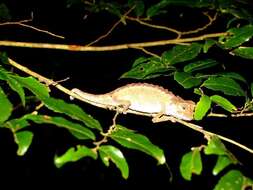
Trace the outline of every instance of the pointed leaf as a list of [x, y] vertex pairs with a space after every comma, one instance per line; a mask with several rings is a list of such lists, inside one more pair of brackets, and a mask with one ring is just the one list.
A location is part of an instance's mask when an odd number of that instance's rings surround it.
[[23, 106], [25, 106], [25, 95], [24, 91], [22, 87], [17, 80], [14, 79], [10, 73], [1, 67], [0, 68], [0, 80], [5, 80], [13, 91], [17, 92], [17, 93], [19, 96], [21, 100]]
[[12, 112], [13, 108], [13, 106], [11, 102], [9, 100], [4, 92], [0, 86], [0, 124], [7, 120], [10, 116]]
[[14, 137], [15, 141], [18, 146], [17, 155], [22, 156], [26, 153], [32, 142], [33, 137], [33, 133], [29, 131], [23, 131], [15, 133], [14, 132]]
[[196, 71], [201, 70], [212, 67], [218, 64], [218, 62], [212, 59], [207, 59], [203, 60], [200, 60], [189, 64], [184, 67], [184, 72], [192, 72]]
[[170, 50], [163, 53], [162, 58], [163, 62], [167, 65], [171, 65], [182, 62], [188, 61], [193, 59], [198, 56], [202, 48], [202, 45], [197, 43], [193, 43], [190, 45], [177, 45], [175, 46]]
[[108, 136], [123, 146], [127, 147], [128, 148], [138, 150], [143, 152], [153, 157], [158, 160], [159, 164], [164, 164], [166, 161], [164, 153], [162, 149], [161, 149], [157, 146], [151, 143], [149, 139], [143, 135], [139, 134], [136, 134], [135, 132], [124, 127], [119, 125], [117, 125], [117, 128]]
[[205, 44], [203, 46], [203, 52], [206, 53], [207, 53], [210, 48], [217, 43], [216, 42], [216, 41], [212, 39], [207, 39], [206, 41], [205, 39]]
[[247, 84], [247, 82], [245, 78], [241, 75], [237, 73], [233, 72], [221, 72], [223, 73], [218, 73], [218, 76], [222, 76], [227, 77], [232, 79], [237, 80], [241, 82], [243, 82]]
[[41, 83], [36, 79], [32, 77], [26, 77], [14, 76], [13, 74], [12, 78], [18, 81], [21, 86], [28, 89], [29, 90], [35, 95], [39, 98], [42, 99], [42, 98], [49, 97], [49, 91], [46, 85], [44, 85]]
[[160, 59], [154, 57], [150, 58], [146, 58], [140, 57], [142, 58], [138, 58], [133, 64], [131, 70], [130, 70], [122, 75], [120, 78], [127, 78], [142, 79], [147, 79], [154, 78], [160, 76], [164, 73], [169, 71], [174, 70], [174, 67], [165, 65]]
[[181, 85], [185, 88], [187, 89], [190, 88], [200, 85], [202, 81], [200, 78], [197, 78], [193, 76], [189, 73], [183, 72], [175, 72], [174, 75], [174, 80], [175, 80]]
[[211, 101], [209, 97], [205, 95], [203, 95], [198, 102], [195, 109], [194, 118], [196, 120], [202, 120], [204, 116], [205, 116], [208, 110], [210, 109], [211, 105]]
[[13, 132], [15, 132], [26, 127], [30, 125], [28, 121], [24, 118], [22, 117], [20, 118], [9, 120], [4, 124], [4, 127], [8, 128]]
[[95, 136], [93, 132], [87, 128], [81, 125], [65, 119], [66, 118], [58, 117], [52, 117], [45, 115], [37, 115], [29, 114], [24, 116], [24, 118], [28, 120], [32, 120], [34, 122], [39, 124], [46, 123], [56, 125], [56, 126], [66, 128], [73, 135], [77, 138], [82, 140], [86, 139], [90, 139], [95, 140]]
[[94, 151], [83, 145], [77, 145], [77, 147], [76, 148], [72, 147], [73, 148], [67, 149], [69, 150], [62, 155], [60, 156], [55, 155], [54, 162], [57, 168], [59, 168], [66, 164], [66, 163], [71, 162], [75, 162], [83, 158], [88, 156], [94, 159], [97, 159], [97, 155]]
[[240, 47], [238, 48], [233, 50], [231, 53], [233, 55], [239, 56], [246, 59], [253, 59], [253, 47]]
[[214, 95], [210, 97], [211, 101], [217, 104], [226, 110], [230, 112], [236, 111], [237, 109], [230, 101], [223, 97], [218, 95]]
[[141, 0], [130, 0], [128, 1], [128, 5], [130, 8], [134, 7], [134, 11], [136, 16], [139, 17], [143, 15], [145, 10], [145, 5], [143, 1]]
[[250, 179], [244, 176], [240, 171], [236, 170], [231, 170], [222, 177], [220, 179], [218, 183], [215, 187], [214, 190], [227, 190], [225, 189], [233, 190], [237, 190], [248, 189], [245, 187], [252, 187], [253, 185], [253, 181]]
[[123, 178], [127, 179], [129, 175], [129, 170], [127, 162], [124, 156], [121, 151], [117, 148], [113, 146], [109, 145], [103, 145], [99, 147], [99, 151], [100, 157], [103, 162], [106, 166], [109, 166], [109, 160], [110, 160], [118, 167], [121, 172]]
[[230, 49], [239, 46], [245, 42], [249, 41], [253, 35], [253, 25], [248, 25], [238, 28], [233, 28], [227, 31], [233, 34], [232, 35], [232, 36], [227, 37], [227, 38], [223, 45], [226, 49]]
[[217, 175], [218, 174], [225, 168], [229, 165], [233, 163], [232, 162], [230, 158], [226, 156], [218, 156], [217, 162], [216, 162], [215, 166], [212, 171], [213, 175]]
[[67, 115], [76, 120], [82, 121], [86, 126], [90, 128], [94, 128], [99, 130], [102, 131], [102, 128], [99, 122], [90, 115], [89, 115], [82, 110], [79, 106], [72, 104], [67, 103], [64, 101], [60, 99], [57, 99], [50, 97], [46, 98], [41, 99], [47, 108], [56, 112], [61, 113]]
[[224, 94], [234, 96], [245, 96], [245, 92], [243, 91], [241, 87], [237, 82], [230, 78], [226, 77], [210, 77], [201, 85], [209, 89], [217, 91], [222, 91]]
[[195, 174], [200, 175], [202, 171], [202, 163], [200, 151], [198, 148], [194, 148], [191, 152], [186, 153], [182, 158], [180, 165], [180, 172], [183, 178], [187, 180], [191, 180], [192, 174]]

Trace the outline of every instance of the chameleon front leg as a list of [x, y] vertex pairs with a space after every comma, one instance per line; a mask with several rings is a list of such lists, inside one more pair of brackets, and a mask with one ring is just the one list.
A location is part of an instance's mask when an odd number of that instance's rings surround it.
[[123, 100], [115, 98], [112, 99], [117, 103], [116, 110], [117, 112], [121, 113], [126, 114], [131, 104], [131, 102], [127, 100]]
[[152, 119], [152, 122], [155, 123], [161, 122], [170, 121], [174, 123], [176, 122], [175, 118], [172, 116], [165, 115], [161, 113], [157, 113], [159, 114], [154, 115]]

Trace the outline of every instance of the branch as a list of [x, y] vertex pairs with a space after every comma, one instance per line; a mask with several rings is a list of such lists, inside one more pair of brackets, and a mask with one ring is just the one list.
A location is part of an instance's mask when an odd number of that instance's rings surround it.
[[[17, 63], [13, 60], [9, 58], [8, 59], [9, 63], [16, 68], [36, 78], [40, 81], [46, 83], [46, 84], [55, 86], [58, 89], [66, 94], [70, 95], [71, 96], [80, 100], [82, 100], [81, 98], [74, 93], [69, 90], [56, 82], [45, 77], [21, 65]], [[173, 120], [179, 123], [203, 134], [206, 136], [216, 136], [221, 139], [225, 141], [235, 145], [253, 154], [253, 149], [248, 148], [248, 147], [237, 142], [233, 140], [218, 134], [213, 133], [205, 130], [200, 126], [175, 118], [173, 118]], [[145, 113], [137, 112], [133, 112], [138, 115], [153, 117], [152, 116], [154, 115]], [[115, 125], [116, 121], [115, 121], [118, 114], [117, 112], [116, 114], [113, 121], [113, 126]], [[168, 117], [168, 120], [171, 120], [170, 117]]]
[[135, 49], [139, 49], [147, 47], [152, 47], [168, 45], [173, 44], [177, 44], [191, 42], [200, 41], [211, 38], [215, 38], [229, 35], [229, 33], [227, 32], [223, 32], [219, 33], [215, 33], [207, 34], [195, 37], [184, 38], [178, 39], [173, 39], [156, 41], [146, 42], [132, 43], [115, 45], [103, 46], [90, 46], [72, 45], [58, 44], [40, 43], [24, 42], [4, 41], [0, 41], [0, 46], [21, 47], [31, 48], [52, 49], [62, 50], [73, 51], [84, 51], [82, 52], [89, 51], [94, 51], [92, 52], [99, 51], [112, 51], [128, 49], [132, 48]]

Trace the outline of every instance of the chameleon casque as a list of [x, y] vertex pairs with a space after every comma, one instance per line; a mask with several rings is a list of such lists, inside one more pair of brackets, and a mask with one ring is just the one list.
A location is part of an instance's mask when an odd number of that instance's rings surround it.
[[173, 121], [173, 117], [184, 120], [192, 120], [194, 112], [195, 107], [195, 103], [189, 100], [185, 100], [178, 96], [176, 96], [168, 90], [156, 85], [145, 83], [133, 83], [118, 88], [108, 93], [102, 94], [93, 94], [82, 91], [76, 88], [71, 90], [79, 99], [85, 102], [101, 108], [117, 110], [117, 111], [125, 114], [130, 113], [141, 115], [145, 115], [153, 117], [152, 122], [158, 122], [165, 121], [169, 117], [171, 121]]

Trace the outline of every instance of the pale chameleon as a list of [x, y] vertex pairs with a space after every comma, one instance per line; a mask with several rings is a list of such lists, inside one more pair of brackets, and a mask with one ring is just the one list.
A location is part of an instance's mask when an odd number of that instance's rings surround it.
[[112, 109], [116, 110], [123, 113], [132, 113], [134, 114], [151, 116], [153, 117], [152, 122], [158, 122], [168, 120], [168, 116], [173, 122], [173, 117], [184, 120], [192, 120], [194, 112], [195, 104], [194, 102], [189, 100], [185, 100], [178, 96], [176, 96], [171, 92], [159, 86], [146, 83], [132, 83], [134, 84], [129, 84], [116, 89], [108, 93], [98, 95], [84, 92], [76, 88], [71, 90], [80, 100], [98, 107]]

